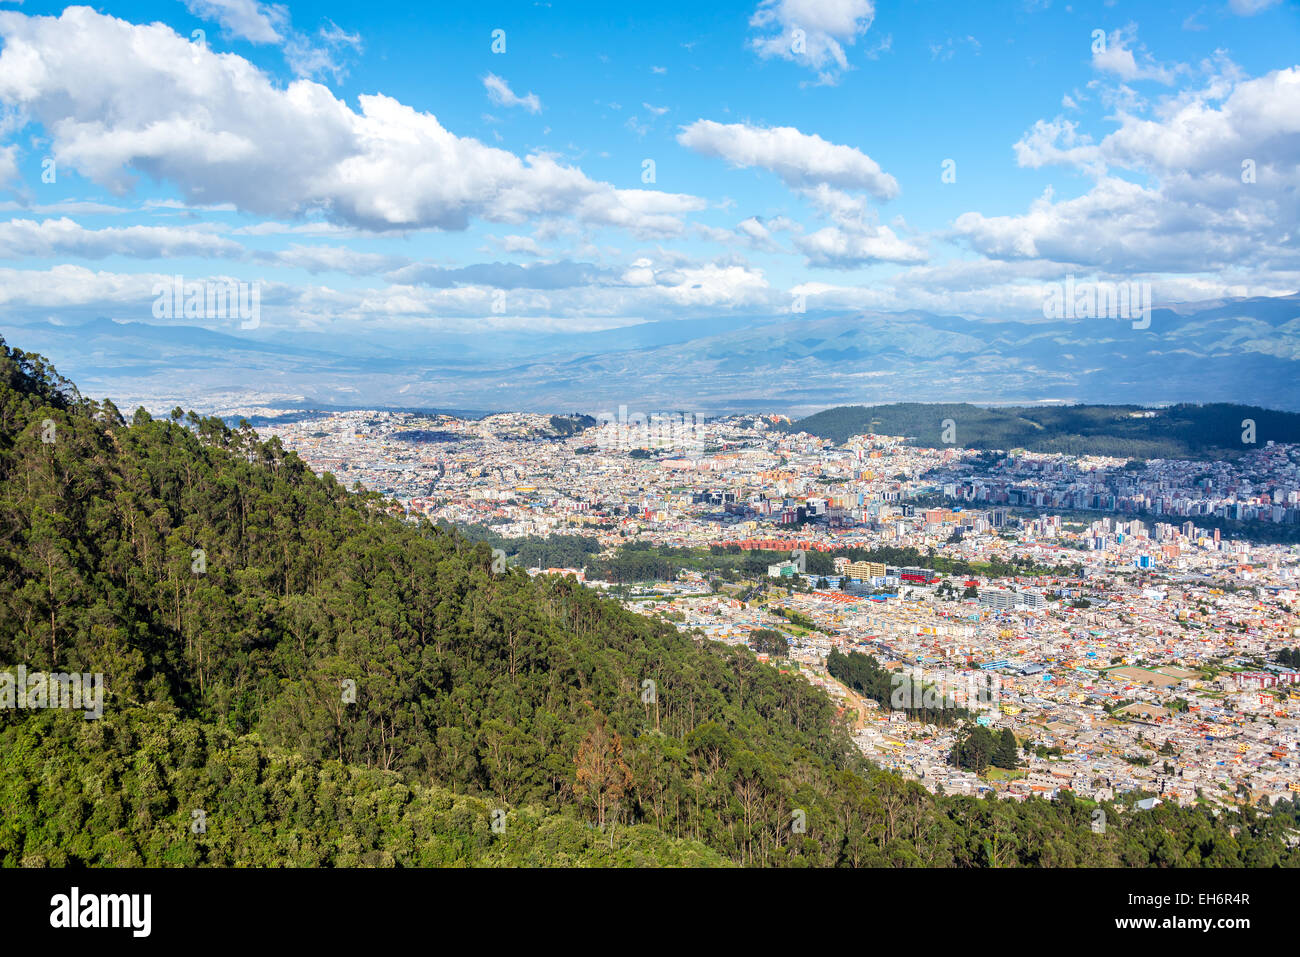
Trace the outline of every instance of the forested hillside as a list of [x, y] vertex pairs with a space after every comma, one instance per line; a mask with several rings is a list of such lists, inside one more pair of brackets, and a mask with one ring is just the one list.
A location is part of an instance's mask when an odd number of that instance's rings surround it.
[[1090, 809], [1071, 801], [1016, 803], [940, 797], [866, 764], [852, 746], [830, 700], [800, 677], [778, 673], [747, 650], [701, 641], [626, 611], [566, 578], [530, 579], [513, 567], [495, 572], [489, 546], [391, 517], [378, 495], [349, 492], [272, 441], [178, 409], [165, 421], [84, 399], [43, 361], [0, 344], [0, 667], [105, 674], [104, 718], [88, 721], [77, 711], [0, 710], [0, 864], [621, 864], [866, 865], [1277, 864], [1297, 860], [1282, 839], [1296, 808], [1282, 805], [1269, 817], [1160, 807], [1148, 814], [1114, 814], [1105, 835], [1092, 832]]
[[[1105, 455], [1146, 459], [1237, 455], [1270, 441], [1300, 443], [1300, 414], [1232, 404], [1176, 405], [1151, 411], [1138, 406], [1080, 405], [985, 408], [968, 404], [897, 403], [877, 406], [844, 406], [828, 409], [779, 427], [787, 431], [803, 431], [841, 444], [853, 435], [868, 433], [907, 436], [920, 446], [938, 448], [948, 444], [971, 449], [1024, 449], [1037, 452]], [[1255, 421], [1255, 445], [1242, 443], [1244, 419]], [[953, 422], [953, 432], [945, 439], [945, 420]]]

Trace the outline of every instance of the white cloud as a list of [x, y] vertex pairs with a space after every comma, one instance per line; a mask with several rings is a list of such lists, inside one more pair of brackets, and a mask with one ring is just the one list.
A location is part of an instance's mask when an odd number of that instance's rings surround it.
[[[1143, 44], [1131, 49], [1131, 45], [1136, 39], [1136, 25], [1130, 24], [1124, 28], [1110, 33], [1101, 51], [1093, 49], [1092, 66], [1100, 72], [1114, 73], [1127, 83], [1137, 80], [1151, 80], [1168, 85], [1172, 84], [1177, 73], [1184, 69], [1179, 65], [1168, 67], [1157, 63]], [[1142, 63], [1138, 62], [1134, 49], [1141, 55]]]
[[1068, 121], [1040, 122], [1015, 146], [1022, 166], [1069, 163], [1099, 178], [1085, 195], [1058, 202], [1050, 189], [1023, 215], [989, 217], [968, 211], [956, 219], [953, 230], [976, 250], [996, 258], [1048, 258], [1055, 261], [1108, 267], [1193, 272], [1249, 262], [1262, 269], [1292, 268], [1300, 257], [1295, 244], [1300, 194], [1300, 68], [1293, 67], [1250, 80], [1234, 75], [1210, 77], [1204, 89], [1168, 96], [1147, 116], [1119, 113], [1119, 128], [1094, 145]]
[[823, 82], [833, 82], [835, 74], [825, 68], [847, 70], [849, 66], [844, 47], [853, 45], [869, 29], [874, 17], [874, 6], [871, 0], [763, 0], [750, 18], [750, 24], [759, 34], [750, 38], [750, 45], [761, 58], [776, 57], [802, 63], [822, 72]]
[[0, 212], [22, 212], [35, 215], [115, 215], [133, 211], [129, 207], [117, 206], [89, 200], [68, 200], [45, 204], [21, 203], [13, 200], [0, 202]]
[[[601, 318], [599, 326], [624, 325], [648, 315], [673, 318], [770, 309], [784, 297], [772, 289], [760, 271], [736, 262], [677, 262], [670, 256], [638, 259], [620, 273], [581, 263], [541, 264], [525, 267], [498, 262], [445, 271], [416, 263], [390, 274], [390, 284], [365, 288], [334, 288], [324, 285], [288, 284], [247, 276], [248, 280], [260, 282], [263, 328], [328, 327], [334, 323], [363, 323], [390, 328], [411, 320], [436, 328], [462, 317], [497, 320], [493, 302], [501, 289], [509, 289], [505, 326], [534, 324], [543, 319], [563, 317], [562, 328], [572, 329]], [[0, 267], [0, 305], [13, 317], [44, 317], [51, 310], [62, 310], [67, 318], [105, 316], [151, 322], [155, 284], [173, 282], [171, 272], [117, 273], [91, 270], [81, 266], [65, 265], [37, 271]], [[185, 272], [187, 283], [227, 277]], [[184, 322], [221, 328], [228, 322], [191, 319]], [[346, 259], [328, 267], [346, 270]]]
[[[847, 190], [863, 190], [883, 200], [899, 195], [898, 182], [858, 149], [833, 143], [790, 127], [763, 128], [744, 124], [721, 124], [700, 119], [682, 130], [677, 141], [702, 154], [719, 157], [738, 167], [759, 167], [774, 173], [834, 225], [795, 239], [795, 247], [805, 255], [810, 266], [829, 268], [854, 268], [874, 262], [922, 262], [929, 255], [917, 245], [899, 238], [891, 229], [879, 226], [865, 196]], [[755, 219], [743, 221], [737, 231], [756, 248], [772, 251], [777, 246], [762, 222]]]
[[1229, 6], [1233, 13], [1242, 16], [1252, 16], [1277, 5], [1281, 0], [1230, 0]]
[[591, 225], [614, 225], [647, 237], [680, 233], [683, 215], [705, 205], [699, 198], [646, 190], [619, 190], [541, 153], [521, 158], [444, 129], [437, 119], [383, 95], [360, 96], [357, 112], [320, 84], [300, 79], [281, 89], [247, 60], [230, 53], [219, 55], [191, 43], [163, 24], [136, 25], [75, 6], [55, 18], [0, 12], [0, 102], [20, 109], [45, 128], [59, 163], [121, 194], [129, 190], [136, 172], [174, 183], [189, 204], [233, 203], [242, 210], [264, 216], [293, 217], [316, 210], [341, 223], [378, 230], [422, 228], [464, 229], [473, 217], [514, 224], [539, 215], [572, 215]]
[[705, 224], [697, 223], [694, 227], [695, 234], [706, 240], [714, 242], [726, 244], [732, 242], [736, 237], [735, 231], [711, 226]]
[[1192, 272], [1212, 270], [1263, 256], [1274, 266], [1300, 265], [1296, 252], [1278, 241], [1269, 217], [1258, 210], [1213, 209], [1203, 204], [1173, 201], [1159, 191], [1108, 176], [1078, 199], [1054, 201], [1050, 190], [1033, 203], [1025, 215], [987, 217], [974, 211], [959, 216], [954, 224], [954, 233], [967, 239], [973, 249], [989, 257], [1005, 259], [1046, 259], [1060, 263], [1145, 271]]
[[289, 23], [289, 14], [286, 6], [275, 4], [262, 4], [252, 0], [186, 0], [186, 6], [196, 17], [218, 22], [231, 36], [260, 44], [277, 44], [281, 42]]
[[519, 106], [534, 114], [540, 113], [542, 108], [540, 100], [537, 95], [531, 92], [522, 97], [515, 94], [504, 79], [494, 74], [490, 73], [483, 78], [483, 83], [492, 102], [500, 106], [511, 107]]
[[533, 237], [518, 235], [506, 235], [499, 240], [499, 244], [504, 251], [510, 253], [521, 253], [539, 257], [544, 255], [544, 250]]
[[943, 62], [951, 60], [958, 50], [959, 46], [969, 47], [977, 56], [982, 46], [977, 39], [972, 36], [968, 36], [954, 38], [950, 36], [943, 41], [929, 44], [929, 49], [932, 60]]
[[372, 275], [402, 267], [408, 260], [403, 257], [357, 251], [347, 247], [291, 244], [285, 251], [262, 252], [257, 255], [258, 260], [286, 267], [302, 269], [314, 274], [324, 272], [341, 272], [353, 275]]
[[769, 287], [761, 272], [742, 265], [723, 265], [711, 263], [687, 268], [671, 268], [654, 273], [656, 300], [663, 304], [685, 307], [714, 307], [725, 306], [736, 308], [747, 305], [752, 306], [766, 302], [766, 293]]
[[1059, 117], [1051, 121], [1039, 120], [1030, 131], [1014, 144], [1018, 165], [1029, 168], [1039, 168], [1046, 165], [1071, 164], [1098, 173], [1103, 171], [1105, 165], [1100, 152], [1086, 133], [1080, 133], [1076, 122]]
[[285, 5], [260, 3], [255, 0], [185, 0], [187, 8], [198, 17], [218, 22], [227, 35], [257, 44], [274, 44], [282, 46], [286, 61], [296, 76], [313, 77], [328, 74], [339, 80], [345, 72], [337, 56], [344, 47], [359, 51], [362, 47], [360, 34], [349, 34], [328, 18], [314, 38], [291, 28], [289, 9]]
[[346, 226], [323, 221], [312, 221], [292, 224], [268, 220], [231, 230], [234, 234], [258, 236], [268, 236], [288, 234], [317, 235], [355, 235], [358, 231]]
[[171, 277], [160, 274], [124, 274], [90, 270], [82, 266], [58, 265], [46, 270], [30, 270], [0, 268], [0, 306], [34, 306], [44, 309], [81, 306], [103, 307], [135, 303], [140, 311], [130, 317], [147, 321], [151, 315], [152, 290], [155, 282], [171, 282]]
[[295, 32], [284, 42], [284, 53], [288, 64], [296, 76], [307, 78], [330, 75], [337, 81], [347, 74], [339, 55], [347, 48], [359, 53], [363, 46], [359, 34], [349, 34], [331, 21], [326, 20], [326, 25], [319, 29], [315, 38]]
[[318, 33], [322, 40], [332, 45], [339, 46], [349, 46], [360, 51], [362, 44], [360, 33], [348, 33], [331, 20], [326, 19], [325, 26], [321, 27]]
[[760, 167], [773, 172], [792, 188], [810, 188], [823, 184], [844, 189], [863, 189], [880, 199], [891, 199], [899, 194], [898, 182], [868, 156], [855, 148], [831, 143], [814, 134], [806, 134], [793, 127], [762, 128], [746, 124], [723, 124], [701, 119], [684, 128], [677, 138], [679, 143], [702, 154], [721, 158], [737, 167]]
[[880, 262], [919, 263], [928, 260], [928, 255], [924, 249], [899, 237], [887, 225], [873, 228], [851, 230], [838, 227], [828, 227], [795, 239], [795, 244], [808, 258], [810, 265], [826, 268], [845, 269], [856, 268]]
[[277, 251], [251, 250], [235, 241], [217, 234], [213, 228], [192, 228], [135, 225], [89, 229], [68, 218], [42, 220], [16, 219], [0, 223], [0, 259], [72, 257], [95, 260], [113, 256], [147, 259], [186, 257], [221, 258], [303, 269], [312, 273], [341, 272], [353, 275], [379, 274], [396, 269], [409, 261], [404, 257], [362, 252], [340, 246], [290, 244], [287, 249]]
[[16, 145], [0, 146], [0, 187], [18, 179], [17, 149]]
[[209, 231], [171, 227], [144, 226], [114, 227], [91, 230], [65, 217], [40, 221], [19, 218], [0, 223], [0, 258], [73, 256], [94, 259], [117, 255], [139, 258], [154, 258], [184, 256], [213, 256], [239, 258], [245, 254], [244, 246]]
[[780, 249], [774, 235], [774, 229], [766, 222], [758, 217], [750, 217], [737, 224], [735, 232], [754, 248], [766, 251], [776, 251]]
[[[442, 271], [418, 263], [386, 276], [390, 284], [359, 288], [268, 282], [250, 274], [246, 279], [262, 282], [263, 328], [341, 329], [355, 334], [359, 322], [367, 329], [542, 328], [564, 331], [622, 326], [656, 318], [688, 318], [729, 314], [773, 314], [789, 307], [791, 293], [807, 293], [809, 309], [924, 309], [932, 312], [995, 318], [1031, 318], [1041, 314], [1045, 283], [1064, 282], [1066, 268], [1041, 260], [1009, 262], [963, 260], [932, 267], [911, 267], [861, 286], [809, 281], [784, 289], [771, 285], [760, 271], [740, 262], [691, 262], [667, 253], [639, 258], [618, 271], [569, 262], [522, 267], [498, 262]], [[12, 320], [46, 319], [55, 310], [66, 320], [107, 316], [151, 322], [154, 283], [172, 283], [171, 273], [120, 274], [67, 265], [37, 270], [0, 268], [0, 305]], [[1262, 276], [1231, 269], [1214, 276], [1150, 277], [1156, 302], [1201, 300], [1233, 296], [1277, 296], [1292, 293], [1300, 284], [1300, 271], [1275, 271]], [[1127, 268], [1079, 273], [1081, 279], [1117, 281], [1145, 276]], [[500, 289], [509, 289], [506, 316], [493, 313], [494, 297]], [[186, 272], [185, 281], [225, 279]], [[213, 320], [209, 327], [229, 328], [225, 320]]]
[[859, 229], [865, 224], [874, 222], [875, 216], [864, 196], [855, 196], [840, 190], [834, 189], [824, 184], [820, 184], [815, 187], [798, 190], [800, 194], [816, 209], [821, 216], [846, 229]]

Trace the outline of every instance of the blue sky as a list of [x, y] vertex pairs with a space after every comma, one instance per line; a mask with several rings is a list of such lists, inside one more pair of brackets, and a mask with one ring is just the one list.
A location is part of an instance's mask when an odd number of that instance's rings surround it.
[[[158, 277], [227, 278], [263, 283], [263, 331], [502, 327], [582, 331], [664, 318], [783, 313], [801, 293], [811, 308], [939, 311], [994, 317], [1032, 315], [1048, 286], [1071, 274], [1103, 280], [1148, 279], [1163, 302], [1291, 292], [1300, 287], [1296, 227], [1300, 173], [1300, 5], [1244, 0], [1198, 4], [1017, 2], [998, 4], [793, 0], [721, 4], [485, 3], [463, 6], [194, 0], [71, 8], [28, 0], [0, 5], [0, 304], [11, 316], [73, 321], [101, 315], [149, 322]], [[504, 30], [505, 52], [493, 52], [493, 30]], [[41, 180], [51, 158], [56, 181]]]

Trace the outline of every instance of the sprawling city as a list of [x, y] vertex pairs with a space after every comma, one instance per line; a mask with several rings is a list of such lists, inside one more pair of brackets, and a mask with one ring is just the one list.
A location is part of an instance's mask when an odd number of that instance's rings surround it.
[[1017, 946], [1195, 932], [1226, 944], [1286, 931], [1300, 845], [1300, 14], [1296, 0], [718, 0], [714, 3], [490, 0], [471, 5], [289, 0], [0, 0], [0, 910], [16, 946], [107, 941], [346, 948], [476, 918], [473, 944], [673, 946], [702, 938], [677, 912], [703, 908], [733, 948], [808, 913], [821, 946], [849, 933], [837, 909], [867, 907], [865, 928], [924, 947]]
[[[474, 420], [373, 411], [323, 414], [259, 428], [299, 454], [315, 470], [384, 494], [402, 519], [480, 529], [507, 540], [563, 539], [551, 562], [527, 568], [528, 574], [566, 575], [694, 635], [752, 647], [773, 668], [794, 671], [831, 694], [852, 725], [854, 740], [868, 757], [941, 793], [1055, 797], [1064, 790], [1093, 801], [1141, 793], [1138, 802], [1272, 803], [1300, 792], [1300, 671], [1276, 657], [1300, 643], [1300, 546], [1224, 538], [1206, 522], [1241, 518], [1268, 528], [1300, 528], [1300, 444], [1266, 443], [1232, 462], [1155, 460], [1132, 470], [1125, 458], [1013, 452], [989, 465], [986, 452], [911, 446], [900, 436], [860, 434], [841, 446], [795, 430], [783, 415], [707, 419], [695, 413], [628, 414], [625, 407], [566, 437], [582, 423], [527, 414], [500, 414]], [[912, 695], [926, 686], [988, 728], [1016, 736], [1017, 769], [962, 768], [952, 759], [957, 731], [911, 715]], [[900, 678], [888, 700], [867, 699], [826, 670], [830, 651], [867, 653]], [[854, 556], [915, 552], [915, 567]], [[662, 554], [661, 571], [619, 558]], [[771, 630], [781, 635], [775, 654], [754, 638]], [[276, 416], [276, 409], [248, 409], [247, 415]]]

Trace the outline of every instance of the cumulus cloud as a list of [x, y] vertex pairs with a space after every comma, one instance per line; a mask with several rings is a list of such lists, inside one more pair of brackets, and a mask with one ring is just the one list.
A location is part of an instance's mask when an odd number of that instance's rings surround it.
[[1105, 166], [1100, 152], [1088, 134], [1079, 132], [1078, 124], [1070, 120], [1058, 117], [1050, 121], [1040, 120], [1013, 146], [1019, 166], [1033, 168], [1064, 163], [1076, 165], [1096, 173], [1102, 172]]
[[766, 302], [770, 286], [761, 272], [742, 264], [709, 263], [686, 266], [658, 265], [647, 257], [633, 261], [622, 277], [625, 285], [645, 287], [648, 293], [647, 299], [660, 305], [687, 307], [743, 307]]
[[490, 100], [495, 104], [506, 107], [522, 107], [532, 114], [540, 113], [542, 108], [540, 100], [537, 95], [531, 92], [522, 97], [515, 94], [504, 79], [494, 74], [490, 73], [483, 78], [483, 83], [486, 89]]
[[740, 237], [752, 248], [770, 252], [780, 251], [781, 247], [776, 240], [776, 234], [783, 231], [800, 232], [800, 226], [785, 217], [777, 217], [766, 219], [756, 216], [750, 216], [736, 225], [735, 234]]
[[1181, 197], [1176, 189], [1146, 187], [1115, 177], [1105, 177], [1081, 197], [1056, 202], [1050, 190], [1034, 202], [1027, 214], [989, 217], [971, 211], [956, 219], [953, 232], [966, 238], [973, 249], [996, 259], [1046, 258], [1056, 262], [1121, 269], [1179, 272], [1212, 270], [1251, 260], [1263, 268], [1296, 267], [1300, 259], [1288, 234], [1294, 230], [1294, 214], [1259, 196], [1239, 203], [1205, 202], [1210, 196], [1205, 190], [1194, 190]]
[[1099, 72], [1115, 74], [1127, 83], [1137, 80], [1151, 80], [1168, 85], [1173, 83], [1177, 73], [1184, 69], [1179, 64], [1172, 67], [1159, 64], [1143, 45], [1132, 46], [1136, 40], [1136, 25], [1129, 25], [1108, 35], [1104, 44], [1093, 50], [1092, 65]]
[[542, 153], [520, 157], [448, 131], [433, 117], [383, 95], [360, 96], [356, 111], [319, 83], [300, 79], [281, 89], [247, 60], [192, 44], [163, 24], [137, 25], [76, 6], [57, 17], [27, 17], [15, 12], [0, 12], [0, 102], [22, 110], [46, 129], [58, 162], [121, 194], [131, 189], [133, 172], [172, 182], [191, 204], [233, 203], [242, 210], [264, 216], [293, 217], [317, 210], [337, 222], [375, 230], [424, 228], [465, 229], [473, 217], [514, 224], [539, 215], [573, 215], [588, 224], [617, 226], [647, 237], [680, 233], [684, 214], [705, 206], [697, 197], [646, 190], [620, 190]]
[[774, 173], [791, 188], [808, 188], [823, 184], [844, 189], [862, 189], [881, 199], [891, 199], [900, 193], [897, 181], [868, 156], [855, 148], [828, 142], [816, 134], [806, 134], [793, 127], [764, 128], [742, 123], [724, 124], [701, 119], [684, 128], [677, 138], [679, 143], [702, 154], [723, 159], [737, 167], [760, 167]]
[[[928, 254], [920, 247], [879, 226], [865, 196], [851, 191], [862, 191], [885, 201], [899, 195], [898, 182], [869, 157], [855, 148], [828, 142], [819, 136], [790, 127], [763, 128], [745, 124], [722, 124], [701, 119], [684, 128], [677, 138], [681, 144], [703, 154], [721, 158], [738, 167], [767, 169], [776, 175], [834, 225], [797, 239], [794, 246], [806, 256], [809, 265], [827, 268], [853, 268], [876, 262], [921, 262]], [[760, 220], [744, 220], [737, 231], [756, 248], [771, 251], [778, 247]]]
[[807, 257], [810, 264], [824, 268], [843, 269], [856, 268], [880, 262], [919, 263], [928, 260], [928, 255], [924, 249], [899, 237], [887, 226], [847, 229], [836, 226], [824, 228], [808, 235], [796, 238], [795, 244]]
[[1300, 207], [1300, 68], [1292, 67], [1252, 79], [1212, 77], [1203, 89], [1171, 95], [1156, 106], [1150, 116], [1120, 113], [1119, 128], [1095, 144], [1080, 135], [1069, 121], [1040, 122], [1016, 147], [1022, 165], [1069, 164], [1099, 177], [1083, 196], [1060, 201], [1048, 190], [1022, 215], [991, 217], [968, 211], [954, 221], [954, 234], [965, 238], [973, 249], [995, 258], [1049, 258], [1058, 262], [1190, 272], [1250, 261], [1262, 268], [1293, 268], [1300, 257], [1296, 247], [1297, 211]]
[[869, 0], [763, 0], [750, 18], [750, 25], [758, 34], [750, 38], [750, 46], [761, 58], [775, 57], [801, 63], [821, 72], [821, 82], [834, 82], [835, 72], [850, 68], [844, 46], [851, 46], [868, 31], [874, 17], [874, 4]]
[[845, 229], [860, 229], [866, 224], [874, 221], [875, 215], [862, 195], [857, 196], [829, 187], [824, 183], [816, 186], [798, 191], [820, 215]]

